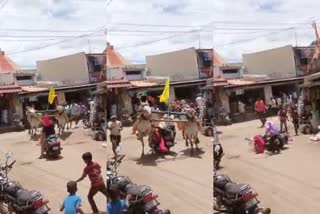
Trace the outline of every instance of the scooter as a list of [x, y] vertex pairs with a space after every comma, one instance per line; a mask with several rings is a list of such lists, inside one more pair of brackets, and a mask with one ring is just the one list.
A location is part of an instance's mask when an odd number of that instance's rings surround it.
[[6, 153], [6, 161], [5, 165], [1, 167], [0, 172], [0, 211], [7, 213], [24, 214], [48, 214], [50, 210], [48, 206], [49, 201], [45, 199], [43, 195], [40, 192], [32, 190], [27, 190], [22, 187], [19, 183], [12, 181], [8, 180], [8, 172], [12, 168], [16, 161], [14, 161], [10, 164], [8, 164], [8, 160], [12, 157], [12, 153]]
[[[165, 153], [170, 151], [171, 147], [173, 147], [175, 144], [175, 139], [176, 133], [175, 126], [169, 126], [169, 128], [167, 128], [155, 127], [152, 133], [152, 135], [149, 139], [149, 145], [153, 154], [160, 153]], [[165, 148], [161, 149], [161, 143], [164, 143]]]
[[[260, 135], [256, 135], [253, 139], [245, 138], [249, 143], [249, 146], [253, 144], [254, 151], [257, 153], [263, 153], [266, 149], [268, 152], [275, 153], [280, 153], [280, 152], [282, 148], [281, 146], [283, 142], [278, 135], [273, 141], [271, 141], [271, 137], [266, 135], [262, 136]], [[258, 140], [260, 139], [260, 141], [265, 141], [260, 143]]]
[[52, 158], [58, 158], [61, 153], [62, 147], [61, 148], [61, 143], [57, 135], [50, 135], [47, 139], [47, 145], [45, 151], [47, 155], [47, 157]]

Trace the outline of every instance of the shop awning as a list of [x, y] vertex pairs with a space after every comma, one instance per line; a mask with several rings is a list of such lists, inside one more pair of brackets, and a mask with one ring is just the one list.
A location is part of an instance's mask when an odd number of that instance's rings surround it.
[[315, 81], [313, 82], [306, 82], [302, 84], [299, 85], [300, 88], [309, 88], [317, 86], [320, 86], [320, 81]]
[[113, 89], [114, 88], [127, 88], [131, 87], [131, 85], [129, 81], [127, 80], [109, 80], [105, 81], [99, 84], [98, 87], [101, 88]]
[[13, 86], [0, 86], [0, 94], [7, 94], [18, 93], [22, 91], [21, 87], [20, 87], [16, 85], [11, 85]]
[[310, 81], [317, 80], [315, 79], [320, 79], [320, 72], [312, 74], [311, 75], [305, 76], [305, 80]]

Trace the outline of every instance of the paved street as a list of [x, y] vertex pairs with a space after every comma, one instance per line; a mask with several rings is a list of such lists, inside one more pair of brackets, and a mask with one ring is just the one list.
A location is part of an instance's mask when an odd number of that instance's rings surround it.
[[263, 133], [265, 129], [258, 129], [259, 121], [252, 121], [245, 123], [237, 124], [227, 127], [221, 127], [218, 129], [224, 132], [221, 136], [221, 140], [226, 154], [223, 158], [222, 165], [223, 169], [218, 172], [228, 174], [232, 180], [242, 183], [249, 183], [259, 193], [259, 197], [264, 207], [270, 207], [274, 213], [289, 214], [300, 214], [302, 213], [315, 214], [319, 213], [320, 206], [319, 202], [320, 196], [320, 174], [317, 166], [320, 161], [320, 144], [310, 143], [309, 136], [302, 135], [297, 137], [292, 137], [293, 141], [290, 142], [288, 149], [277, 155], [269, 156], [265, 154], [257, 155], [248, 150], [248, 144], [243, 137], [251, 137], [258, 133]]
[[[130, 129], [126, 128], [123, 133], [123, 137], [122, 152], [127, 155], [119, 169], [119, 173], [130, 177], [132, 181], [138, 184], [146, 184], [151, 186], [155, 193], [159, 195], [159, 200], [161, 207], [168, 208], [174, 213], [211, 213], [212, 207], [212, 147], [210, 142], [210, 138], [201, 137], [201, 146], [204, 152], [193, 157], [190, 156], [188, 148], [186, 149], [180, 133], [177, 135], [178, 143], [172, 150], [177, 153], [177, 157], [167, 156], [166, 159], [156, 159], [152, 156], [147, 155], [144, 159], [140, 160], [141, 145], [134, 136], [130, 135]], [[58, 210], [63, 199], [67, 194], [65, 185], [67, 181], [77, 179], [81, 174], [84, 165], [81, 158], [82, 153], [86, 151], [91, 151], [94, 156], [94, 160], [99, 162], [103, 167], [103, 175], [105, 175], [105, 165], [107, 157], [107, 152], [105, 148], [102, 148], [101, 143], [93, 141], [82, 128], [74, 129], [62, 136], [64, 149], [62, 152], [63, 159], [55, 161], [38, 160], [40, 147], [37, 145], [37, 141], [32, 141], [26, 132], [1, 134], [1, 152], [12, 151], [13, 155], [17, 162], [10, 174], [10, 178], [18, 181], [26, 188], [39, 190], [49, 198], [52, 211], [51, 213], [59, 213]], [[79, 193], [82, 197], [84, 202], [84, 210], [90, 214], [90, 207], [87, 201], [86, 197], [90, 184], [88, 178], [78, 185]], [[101, 211], [105, 211], [105, 199], [100, 195], [96, 195], [96, 201]], [[149, 151], [147, 145], [145, 151]], [[109, 144], [106, 149], [110, 150]]]

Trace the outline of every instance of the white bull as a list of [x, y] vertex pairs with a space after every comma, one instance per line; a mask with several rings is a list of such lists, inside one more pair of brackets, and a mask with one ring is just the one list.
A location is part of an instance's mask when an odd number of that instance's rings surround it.
[[186, 142], [186, 146], [188, 147], [190, 142], [191, 146], [191, 153], [193, 153], [193, 144], [195, 144], [197, 151], [199, 151], [198, 144], [199, 142], [198, 137], [198, 133], [200, 128], [198, 122], [195, 120], [193, 121], [189, 120], [191, 121], [184, 122], [184, 135]]
[[37, 113], [32, 109], [28, 109], [27, 112], [27, 119], [30, 126], [29, 131], [28, 133], [32, 135], [36, 135], [37, 131], [37, 127], [38, 129], [41, 125], [41, 117], [42, 115], [38, 113]]
[[[195, 144], [197, 150], [199, 151], [198, 145], [199, 143], [198, 135], [199, 131], [201, 128], [201, 123], [198, 122], [195, 117], [191, 118], [186, 117], [187, 121], [179, 122], [177, 122], [178, 129], [179, 128], [182, 132], [183, 138], [184, 138], [186, 142], [186, 146], [189, 147], [189, 142], [191, 145], [191, 155], [193, 152], [193, 144]], [[195, 113], [194, 109], [185, 109], [184, 113], [191, 115], [189, 116], [194, 116], [195, 114]]]
[[69, 120], [65, 111], [64, 107], [62, 106], [57, 106], [58, 114], [55, 118], [56, 118], [57, 122], [58, 122], [59, 134], [63, 133], [67, 124], [68, 124]]
[[[158, 125], [159, 122], [152, 122], [152, 120], [156, 120], [161, 118], [160, 117], [159, 114], [157, 114], [151, 113], [151, 109], [149, 106], [145, 106], [140, 116], [134, 124], [133, 126], [133, 130], [135, 130], [138, 132], [137, 135], [137, 139], [141, 142], [142, 146], [142, 151], [141, 156], [144, 156], [144, 149], [145, 145], [144, 141], [144, 137], [148, 136], [148, 141], [151, 136], [152, 132], [152, 126], [154, 125]], [[144, 118], [148, 118], [149, 119], [144, 119]]]

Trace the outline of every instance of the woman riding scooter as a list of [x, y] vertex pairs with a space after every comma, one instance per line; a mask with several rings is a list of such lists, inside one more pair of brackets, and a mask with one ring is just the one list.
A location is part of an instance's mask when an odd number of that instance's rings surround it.
[[41, 136], [40, 140], [41, 152], [39, 159], [42, 159], [44, 156], [44, 154], [47, 142], [46, 142], [49, 136], [51, 135], [55, 135], [56, 133], [55, 134], [54, 124], [51, 120], [48, 115], [44, 115], [43, 117], [42, 115], [42, 123], [43, 127]]
[[272, 121], [267, 121], [265, 124], [266, 131], [264, 137], [263, 136], [264, 140], [265, 138], [266, 144], [268, 140], [270, 147], [266, 149], [268, 150], [273, 151], [280, 151], [280, 145], [278, 145], [276, 144], [276, 140], [280, 133], [280, 130], [276, 127]]

